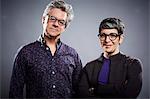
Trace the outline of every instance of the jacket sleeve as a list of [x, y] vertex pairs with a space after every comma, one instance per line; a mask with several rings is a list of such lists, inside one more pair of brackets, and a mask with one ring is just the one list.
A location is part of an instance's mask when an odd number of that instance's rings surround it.
[[25, 61], [22, 51], [20, 51], [16, 57], [14, 62], [12, 74], [10, 84], [9, 97], [12, 98], [22, 98], [23, 96], [23, 91], [25, 80], [25, 63], [26, 65]]
[[[104, 85], [98, 84], [97, 89], [97, 95], [100, 95], [101, 97], [105, 96], [103, 97], [108, 97], [106, 96], [111, 97], [111, 96], [113, 97], [128, 98], [136, 98], [139, 94], [141, 90], [142, 86], [142, 67], [140, 61], [139, 61], [135, 59], [132, 59], [128, 60], [126, 64], [127, 66], [126, 76], [126, 80], [122, 83], [117, 83]], [[106, 95], [107, 94], [109, 95]]]
[[87, 96], [88, 98], [89, 96], [90, 95], [88, 89], [89, 91], [89, 86], [88, 79], [85, 68], [83, 68], [81, 72], [80, 77], [78, 89], [78, 97], [82, 97], [82, 98]]
[[83, 98], [95, 97], [94, 96], [94, 92], [95, 88], [91, 83], [91, 79], [93, 71], [92, 73], [93, 68], [92, 70], [93, 66], [94, 65], [90, 66], [90, 64], [86, 64], [86, 65], [81, 71], [80, 77], [79, 80], [78, 93], [78, 97]]
[[127, 77], [126, 81], [125, 81], [122, 89], [123, 93], [126, 97], [132, 98], [136, 98], [139, 94], [141, 90], [142, 86], [142, 66], [139, 60], [134, 59], [128, 63], [127, 70]]

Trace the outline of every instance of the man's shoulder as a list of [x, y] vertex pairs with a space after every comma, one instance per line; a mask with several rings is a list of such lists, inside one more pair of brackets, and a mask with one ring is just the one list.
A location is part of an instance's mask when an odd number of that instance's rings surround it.
[[64, 43], [62, 43], [62, 50], [68, 53], [72, 53], [77, 54], [77, 53], [75, 49], [75, 48], [72, 47]]
[[29, 43], [21, 46], [18, 50], [18, 52], [23, 51], [23, 52], [36, 49], [40, 44], [38, 41], [34, 41], [34, 42]]
[[31, 42], [25, 45], [24, 44], [24, 48], [29, 48], [37, 46], [41, 45], [40, 44], [40, 42], [36, 41], [32, 42]]

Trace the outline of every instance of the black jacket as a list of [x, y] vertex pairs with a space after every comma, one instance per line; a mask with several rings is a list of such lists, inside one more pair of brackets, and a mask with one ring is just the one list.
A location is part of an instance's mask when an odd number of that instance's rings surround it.
[[98, 84], [98, 75], [103, 63], [103, 53], [100, 58], [97, 59], [86, 64], [86, 65], [82, 70], [81, 72], [79, 85], [78, 90], [78, 96], [81, 97], [92, 97], [111, 98], [128, 98], [128, 97], [132, 98], [136, 98], [139, 94], [141, 90], [142, 86], [142, 70], [141, 63], [136, 59], [134, 59], [120, 53], [110, 57], [111, 63], [110, 67], [109, 80], [107, 85], [102, 85]]

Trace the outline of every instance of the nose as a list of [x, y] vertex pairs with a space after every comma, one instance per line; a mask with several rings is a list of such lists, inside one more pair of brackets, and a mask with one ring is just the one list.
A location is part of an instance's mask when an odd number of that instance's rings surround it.
[[58, 21], [59, 20], [57, 20], [53, 22], [53, 26], [56, 27], [58, 27], [59, 26]]
[[109, 37], [110, 36], [106, 36], [105, 41], [107, 42], [111, 41]]

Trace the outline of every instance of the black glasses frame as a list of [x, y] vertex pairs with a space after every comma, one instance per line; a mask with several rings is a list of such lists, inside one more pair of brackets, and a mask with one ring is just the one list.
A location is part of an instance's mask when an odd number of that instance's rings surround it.
[[103, 41], [106, 40], [107, 36], [108, 36], [111, 41], [114, 41], [119, 35], [120, 37], [120, 34], [114, 33], [107, 34], [103, 33], [100, 33], [96, 36], [100, 37], [98, 38]]
[[66, 21], [64, 20], [60, 20], [58, 19], [54, 16], [48, 15], [48, 18], [50, 22], [54, 22], [58, 21], [58, 24], [61, 26], [65, 26], [66, 25]]

